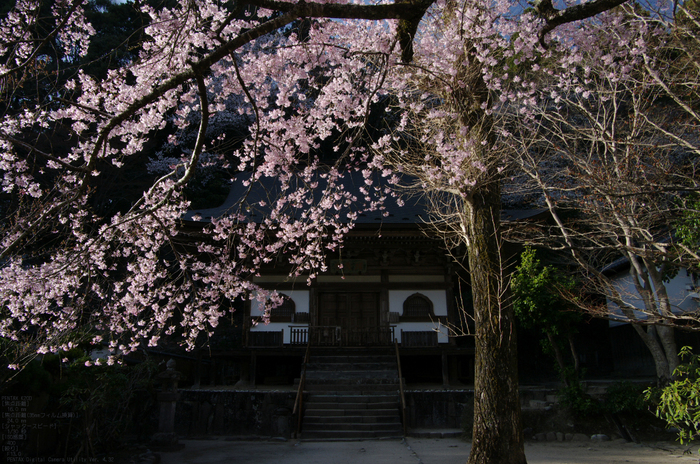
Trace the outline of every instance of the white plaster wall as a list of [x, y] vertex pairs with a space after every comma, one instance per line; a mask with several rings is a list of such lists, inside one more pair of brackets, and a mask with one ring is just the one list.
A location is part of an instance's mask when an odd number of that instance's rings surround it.
[[[254, 327], [251, 327], [250, 331], [271, 332], [278, 332], [283, 329], [283, 343], [288, 344], [291, 342], [291, 331], [289, 327], [292, 325], [303, 325], [299, 324], [286, 322], [272, 322], [267, 324], [261, 323]], [[295, 312], [300, 313], [308, 313], [310, 305], [310, 292], [305, 290], [293, 290], [291, 291], [281, 291], [281, 293], [291, 298], [295, 304]], [[256, 300], [251, 301], [251, 317], [255, 318], [262, 315], [261, 304]]]
[[[390, 312], [395, 312], [402, 314], [404, 301], [413, 294], [418, 293], [430, 299], [433, 304], [433, 307], [435, 316], [448, 316], [447, 303], [447, 292], [444, 290], [426, 290], [415, 289], [411, 290], [389, 290], [389, 306]], [[395, 337], [400, 341], [401, 331], [425, 331], [438, 330], [438, 343], [448, 343], [448, 334], [446, 329], [436, 322], [402, 322], [396, 324]]]
[[[664, 285], [665, 286], [673, 312], [677, 314], [689, 311], [694, 311], [698, 309], [698, 302], [692, 298], [698, 296], [694, 289], [692, 279], [686, 270], [680, 270], [676, 276]], [[616, 288], [627, 302], [635, 307], [642, 309], [644, 305], [643, 301], [636, 289], [629, 271], [628, 271], [613, 279]], [[617, 305], [608, 300], [608, 309], [613, 315], [623, 316]], [[610, 326], [618, 326], [626, 322], [611, 321]], [[643, 320], [646, 319], [646, 315], [640, 312], [636, 316]]]
[[432, 300], [434, 312], [436, 316], [447, 316], [446, 290], [425, 290], [415, 289], [413, 290], [389, 290], [389, 306], [391, 312], [397, 312], [401, 314], [403, 311], [403, 304], [406, 299], [415, 293], [419, 293]]
[[[403, 310], [403, 303], [410, 296], [417, 292], [432, 300], [435, 316], [447, 316], [447, 295], [445, 290], [416, 290], [389, 290], [389, 310], [401, 314]], [[448, 343], [448, 334], [446, 329], [438, 325], [436, 320], [435, 322], [404, 322], [396, 324], [395, 336], [400, 342], [401, 331], [423, 331], [438, 330], [438, 343]], [[293, 290], [280, 292], [292, 298], [296, 306], [296, 312], [309, 312], [310, 300], [310, 291]], [[251, 331], [265, 331], [278, 332], [283, 329], [283, 343], [288, 344], [291, 340], [289, 327], [296, 324], [272, 322], [268, 324], [259, 324], [255, 327], [251, 327]], [[251, 303], [251, 316], [256, 317], [261, 315], [259, 302], [254, 299]]]

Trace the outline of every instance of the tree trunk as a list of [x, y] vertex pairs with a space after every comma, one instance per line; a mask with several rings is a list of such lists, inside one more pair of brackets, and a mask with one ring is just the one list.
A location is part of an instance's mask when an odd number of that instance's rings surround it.
[[[475, 328], [475, 381], [472, 447], [467, 464], [526, 464], [518, 384], [517, 351], [514, 314], [500, 252], [501, 176], [498, 169], [502, 162], [493, 151], [493, 120], [483, 109], [489, 106], [489, 92], [478, 62], [476, 48], [470, 43], [465, 43], [465, 55], [455, 79], [454, 99], [462, 124], [471, 132], [466, 136], [474, 143], [468, 144], [474, 157], [464, 167], [476, 183], [465, 190], [464, 214], [460, 225], [467, 248], [473, 300]], [[480, 162], [485, 169], [478, 169], [474, 161]]]
[[554, 337], [551, 333], [547, 333], [547, 337], [551, 347], [553, 351], [558, 365], [560, 370], [560, 377], [562, 382], [564, 386], [569, 387], [569, 380], [567, 376], [567, 367], [560, 349]]
[[649, 350], [654, 361], [657, 375], [657, 383], [660, 385], [665, 385], [671, 380], [672, 372], [670, 368], [669, 361], [657, 335], [656, 327], [652, 325], [647, 326], [647, 330], [640, 324], [632, 323], [633, 326], [642, 339]]
[[675, 328], [667, 326], [658, 325], [656, 328], [657, 335], [664, 350], [668, 365], [669, 378], [672, 379], [675, 371], [680, 364], [679, 355], [679, 351], [676, 344], [675, 337]]
[[[673, 317], [671, 306], [666, 287], [662, 274], [656, 267], [656, 263], [646, 259], [641, 259], [636, 255], [628, 252], [627, 256], [630, 263], [630, 272], [637, 291], [642, 298], [645, 311], [649, 314], [664, 317]], [[635, 327], [650, 351], [655, 363], [657, 374], [657, 383], [664, 386], [672, 379], [673, 374], [679, 363], [678, 350], [675, 340], [675, 329], [664, 325], [649, 325], [646, 329], [646, 336], [643, 335], [644, 331], [641, 327]], [[632, 319], [633, 313], [627, 312], [625, 314]]]
[[505, 290], [507, 286], [503, 279], [498, 234], [500, 215], [500, 194], [499, 183], [496, 176], [493, 181], [478, 187], [467, 205], [467, 240], [474, 309], [476, 349], [475, 362], [475, 392], [472, 448], [468, 464], [526, 464], [525, 460], [518, 383], [516, 338], [513, 309]]
[[569, 333], [568, 331], [567, 336], [572, 357], [574, 365], [574, 371], [576, 379], [580, 379], [580, 365], [578, 353], [575, 346], [574, 339], [570, 331]]

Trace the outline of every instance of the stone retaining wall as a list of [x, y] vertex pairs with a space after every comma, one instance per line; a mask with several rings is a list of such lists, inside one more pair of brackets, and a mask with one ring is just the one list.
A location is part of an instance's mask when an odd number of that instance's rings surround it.
[[[296, 426], [292, 416], [292, 412], [296, 393], [289, 391], [223, 391], [201, 390], [181, 390], [177, 405], [175, 422], [177, 435], [190, 437], [210, 435], [247, 435], [290, 438]], [[474, 392], [457, 390], [451, 391], [405, 391], [407, 407], [407, 419], [409, 429], [443, 428], [460, 428], [465, 408], [471, 408]]]
[[465, 409], [469, 415], [473, 409], [473, 391], [465, 390], [410, 390], [405, 392], [407, 411], [407, 420], [409, 429], [436, 428], [461, 428]]
[[294, 428], [292, 413], [296, 392], [284, 391], [222, 391], [200, 390], [183, 390], [177, 404], [176, 417], [176, 433], [181, 436], [228, 435], [248, 435], [290, 438]]

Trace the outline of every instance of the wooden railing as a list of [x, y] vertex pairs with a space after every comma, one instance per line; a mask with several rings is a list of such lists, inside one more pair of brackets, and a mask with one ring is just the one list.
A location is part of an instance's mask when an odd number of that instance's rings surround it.
[[290, 343], [293, 345], [304, 345], [308, 344], [308, 326], [290, 326]]
[[290, 326], [290, 343], [293, 345], [300, 345], [310, 343], [314, 346], [326, 346], [330, 347], [351, 346], [382, 346], [391, 345], [394, 338], [395, 330], [395, 326], [383, 327], [367, 327], [343, 328], [336, 326]]
[[303, 396], [305, 383], [306, 369], [310, 355], [310, 349], [311, 345], [307, 343], [307, 347], [303, 362], [301, 375], [293, 410], [292, 415], [297, 414], [297, 421], [294, 439], [298, 438], [301, 431], [301, 428], [303, 416]]
[[309, 342], [315, 346], [341, 346], [343, 338], [342, 336], [341, 327], [335, 326], [314, 326], [308, 328], [309, 334]]
[[398, 371], [399, 381], [400, 403], [402, 419], [403, 431], [404, 438], [407, 434], [407, 428], [406, 407], [405, 396], [404, 394], [403, 379], [400, 358], [399, 352], [398, 343], [396, 339], [394, 339], [394, 343], [397, 360]]
[[[385, 327], [360, 327], [344, 328], [336, 326], [290, 326], [290, 345], [306, 345], [310, 342], [313, 346], [384, 346], [392, 344], [395, 337], [395, 325]], [[438, 346], [438, 334], [434, 331], [405, 331], [401, 330], [400, 343], [402, 347], [431, 347]], [[284, 330], [274, 332], [270, 331], [250, 331], [248, 339], [248, 346], [270, 347], [277, 346], [283, 346]]]
[[350, 328], [342, 330], [341, 335], [342, 335], [341, 344], [343, 346], [390, 346], [394, 339], [394, 326], [390, 326], [388, 327], [376, 327], [354, 328]]

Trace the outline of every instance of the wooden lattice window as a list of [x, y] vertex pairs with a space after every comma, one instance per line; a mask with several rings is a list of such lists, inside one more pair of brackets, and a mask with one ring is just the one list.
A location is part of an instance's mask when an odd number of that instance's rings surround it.
[[270, 322], [292, 322], [295, 312], [295, 304], [293, 300], [288, 296], [282, 294], [283, 302], [279, 306], [271, 308], [270, 317]]
[[401, 316], [401, 321], [431, 321], [434, 317], [433, 305], [430, 299], [420, 293], [416, 293], [407, 298], [404, 302], [403, 307], [403, 312]]

